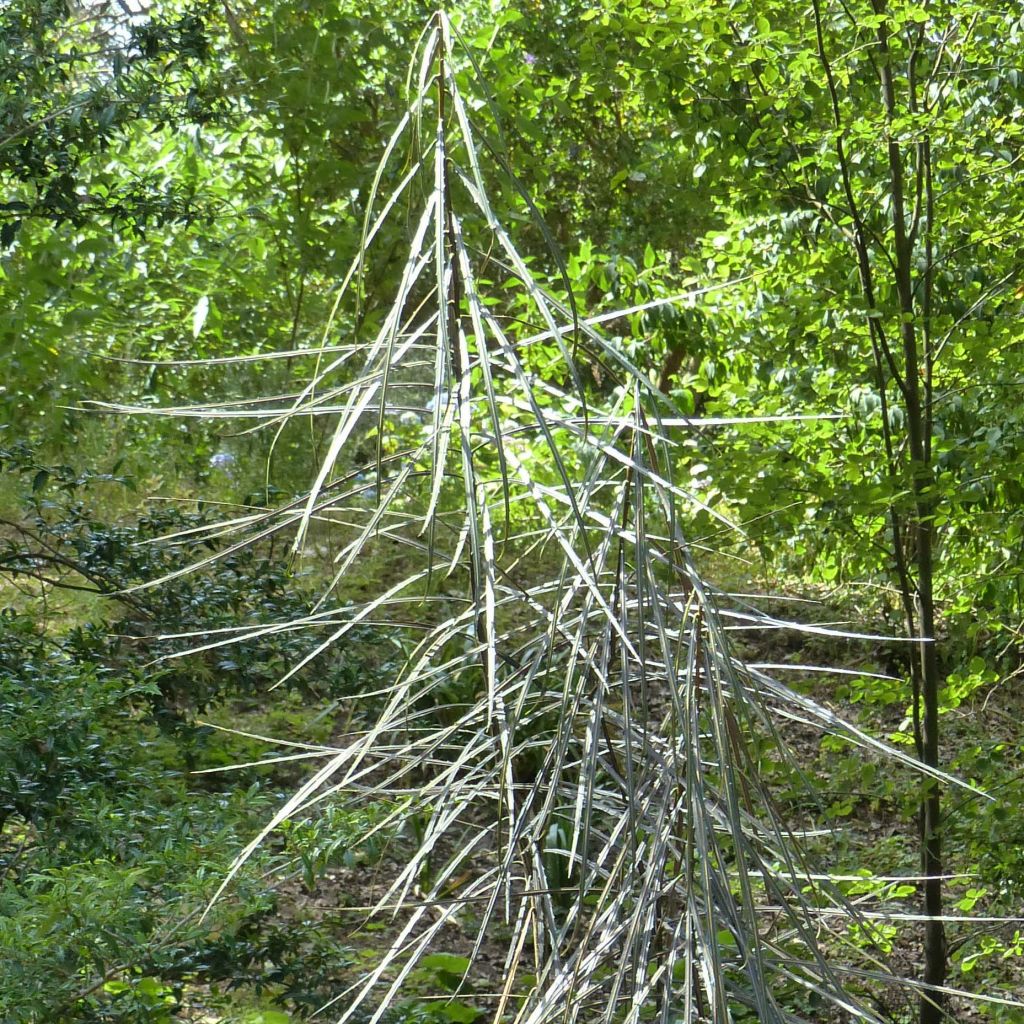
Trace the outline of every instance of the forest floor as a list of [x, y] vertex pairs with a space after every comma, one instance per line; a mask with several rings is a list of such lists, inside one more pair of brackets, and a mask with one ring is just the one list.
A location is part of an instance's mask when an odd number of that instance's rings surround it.
[[[779, 730], [803, 770], [813, 777], [832, 832], [809, 844], [825, 869], [854, 878], [860, 873], [904, 878], [918, 874], [914, 773], [827, 739], [817, 727], [781, 720]], [[325, 928], [356, 955], [333, 979], [340, 994], [350, 989], [401, 937], [405, 917], [385, 913], [371, 918], [368, 911], [384, 898], [406, 865], [405, 841], [399, 835], [374, 862], [325, 870], [310, 889], [294, 878], [278, 883], [279, 913], [300, 940], [305, 929], [314, 934]], [[836, 686], [844, 678], [797, 668], [829, 666], [850, 672], [881, 672], [886, 666], [877, 644], [855, 640], [839, 642], [790, 628], [770, 633], [758, 632], [753, 640], [737, 638], [737, 653], [750, 662], [789, 667], [785, 674], [788, 684], [878, 737], [907, 743], [906, 695], [896, 688], [873, 700], [869, 691]], [[507, 926], [493, 927], [477, 947], [477, 919], [470, 906], [444, 927], [434, 958], [403, 981], [401, 1006], [450, 1006], [448, 1019], [472, 1020], [477, 1012], [494, 1009], [503, 984], [509, 936]], [[993, 739], [1024, 711], [1014, 690], [995, 687], [973, 702], [947, 713], [944, 751], [949, 765], [971, 764], [985, 744], [1015, 750], [1019, 769], [1020, 747]], [[1024, 884], [1024, 876], [1001, 878], [1003, 894], [982, 876], [991, 869], [970, 859], [989, 839], [977, 831], [987, 826], [968, 815], [947, 844], [951, 878], [946, 891], [950, 913], [963, 913], [967, 901], [973, 914], [1013, 912], [1000, 896]], [[1024, 993], [1024, 959], [1001, 955], [1012, 946], [1016, 927], [1011, 923], [949, 926], [949, 941], [955, 954], [949, 985], [972, 990], [977, 975], [968, 953], [986, 948], [979, 940], [988, 934], [1000, 934], [1005, 941], [997, 956], [981, 959], [998, 991], [1011, 996]], [[885, 940], [869, 952], [897, 976], [918, 977], [921, 967], [921, 929], [917, 923], [895, 921], [884, 929]], [[849, 896], [859, 909], [907, 914], [920, 912], [917, 885], [904, 888], [853, 885]], [[892, 987], [877, 993], [876, 1009], [895, 1024], [916, 1020], [916, 1000], [908, 990]], [[953, 998], [949, 1009], [964, 1024], [993, 1020], [991, 1010], [966, 998]], [[842, 628], [835, 610], [823, 600], [804, 621]], [[444, 958], [457, 965], [467, 964], [476, 946], [476, 955], [464, 983], [453, 996], [452, 974], [443, 969]], [[767, 601], [762, 608], [774, 616], [792, 615], [791, 604]], [[407, 946], [431, 924], [434, 909], [403, 940]], [[228, 1019], [195, 1011], [182, 1018], [211, 1024]], [[972, 797], [954, 792], [947, 795], [953, 813]], [[996, 1020], [1024, 1020], [1011, 1012], [996, 1013]], [[490, 864], [482, 853], [477, 866], [481, 874]], [[845, 1019], [824, 1010], [820, 1021]]]

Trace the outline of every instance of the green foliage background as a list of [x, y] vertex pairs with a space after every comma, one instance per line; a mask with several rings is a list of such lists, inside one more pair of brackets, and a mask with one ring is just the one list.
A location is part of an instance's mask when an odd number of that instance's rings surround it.
[[[0, 812], [4, 819], [0, 953], [13, 964], [5, 1020], [174, 1020], [186, 981], [244, 974], [261, 957], [277, 964], [273, 991], [293, 1013], [312, 1008], [288, 987], [305, 968], [289, 963], [258, 871], [226, 923], [170, 946], [153, 937], [178, 914], [193, 914], [266, 808], [266, 772], [240, 788], [194, 793], [181, 775], [206, 758], [231, 760], [195, 723], [200, 711], [256, 706], [295, 650], [259, 648], [155, 674], [146, 666], [159, 651], [107, 633], [142, 636], [146, 620], [169, 632], [263, 621], [314, 601], [273, 550], [246, 554], [207, 578], [150, 592], [140, 610], [113, 597], [125, 586], [174, 572], [188, 557], [159, 537], [201, 525], [209, 511], [145, 506], [148, 496], [248, 504], [301, 492], [324, 440], [319, 426], [292, 423], [272, 445], [272, 432], [236, 433], [211, 418], [117, 418], [85, 409], [88, 402], [180, 407], [290, 393], [312, 372], [339, 281], [359, 248], [377, 160], [404, 110], [407, 57], [431, 8], [417, 2], [157, 2], [130, 19], [119, 5], [14, 0], [0, 8], [0, 445], [4, 450], [2, 705]], [[892, 377], [878, 371], [871, 324], [897, 335], [904, 317], [894, 280], [890, 140], [919, 171], [927, 138], [933, 200], [913, 188], [916, 327], [934, 339], [931, 475], [948, 765], [1001, 797], [996, 803], [953, 798], [946, 823], [951, 865], [976, 877], [953, 897], [994, 916], [1018, 914], [1024, 874], [1013, 807], [1019, 792], [1024, 517], [1022, 167], [1024, 156], [1024, 19], [1017, 3], [821, 3], [819, 34], [809, 6], [766, 0], [604, 0], [586, 3], [466, 2], [449, 11], [481, 72], [459, 71], [483, 98], [472, 113], [489, 148], [492, 198], [549, 291], [593, 315], [704, 287], [705, 295], [612, 320], [611, 336], [683, 415], [700, 418], [831, 416], [697, 431], [679, 447], [676, 468], [702, 503], [745, 524], [745, 537], [725, 536], [708, 512], [687, 513], [716, 565], [736, 585], [816, 595], [836, 617], [898, 632], [902, 627], [889, 529], [892, 513], [911, 514], [910, 477], [894, 471], [887, 433], [901, 454], [907, 430]], [[826, 698], [907, 744], [912, 714], [906, 657], [891, 649], [851, 654], [853, 666], [899, 679], [844, 678]], [[913, 796], [898, 781], [814, 748], [827, 800], [840, 818], [901, 819], [897, 832], [912, 850]], [[989, 986], [1019, 997], [1021, 933], [995, 925], [956, 936], [952, 950], [962, 976], [990, 972]], [[328, 341], [381, 327], [401, 261], [374, 263]], [[333, 656], [327, 689], [297, 678], [296, 691], [326, 702], [380, 669], [357, 653], [370, 634]], [[890, 65], [919, 101], [888, 112], [878, 89], [878, 19], [890, 27]], [[70, 629], [44, 610], [55, 579], [96, 592], [69, 605]], [[854, 239], [860, 217], [877, 277], [873, 305], [866, 302]], [[528, 296], [503, 283], [495, 300], [510, 317], [526, 311]], [[377, 244], [398, 254], [412, 228], [398, 217]], [[605, 366], [584, 367], [595, 396], [611, 389]], [[551, 344], [530, 354], [538, 374], [558, 361]], [[299, 853], [310, 888], [322, 863]], [[133, 564], [139, 537], [156, 552]]]

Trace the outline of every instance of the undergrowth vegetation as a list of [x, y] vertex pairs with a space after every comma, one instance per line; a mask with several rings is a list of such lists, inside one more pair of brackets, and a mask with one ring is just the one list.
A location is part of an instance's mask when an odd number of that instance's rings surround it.
[[[5, 495], [22, 498], [6, 525], [4, 569], [11, 587], [47, 580], [48, 601], [11, 589], [21, 608], [6, 607], [0, 641], [0, 840], [4, 865], [0, 893], [0, 1013], [4, 1020], [156, 1022], [177, 1019], [183, 992], [203, 989], [201, 1001], [240, 1021], [257, 1021], [259, 997], [268, 998], [265, 1021], [291, 1019], [272, 1007], [309, 1011], [327, 1000], [354, 952], [329, 929], [298, 932], [291, 915], [282, 913], [280, 887], [297, 878], [311, 892], [328, 870], [379, 860], [392, 833], [366, 837], [380, 812], [337, 806], [317, 822], [299, 817], [289, 822], [279, 841], [240, 876], [234, 898], [204, 918], [203, 912], [234, 857], [295, 779], [287, 764], [261, 763], [265, 744], [233, 732], [242, 725], [259, 733], [301, 729], [309, 736], [326, 735], [323, 719], [339, 697], [371, 688], [387, 658], [335, 650], [268, 710], [265, 694], [295, 650], [288, 642], [234, 647], [231, 658], [194, 656], [160, 667], [153, 662], [170, 649], [151, 639], [155, 623], [185, 632], [262, 621], [303, 605], [303, 585], [267, 558], [248, 551], [202, 572], [127, 600], [123, 588], [164, 575], [184, 563], [181, 548], [164, 535], [208, 523], [209, 513], [161, 505], [119, 522], [104, 521], [95, 492], [116, 481], [112, 475], [39, 464], [31, 450], [3, 452]], [[83, 590], [110, 597], [102, 619], [80, 606]], [[209, 772], [240, 761], [255, 762], [228, 778]], [[232, 992], [240, 987], [247, 993], [235, 1010]]]

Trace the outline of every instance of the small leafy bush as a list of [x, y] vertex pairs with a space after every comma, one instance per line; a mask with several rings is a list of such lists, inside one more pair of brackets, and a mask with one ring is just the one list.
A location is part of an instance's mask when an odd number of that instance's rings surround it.
[[297, 859], [303, 884], [308, 893], [313, 891], [319, 878], [332, 868], [352, 867], [358, 864], [372, 863], [379, 858], [384, 844], [393, 831], [377, 827], [385, 820], [389, 807], [381, 803], [372, 803], [363, 808], [354, 809], [335, 803], [328, 803], [314, 816], [285, 821], [280, 828], [285, 840], [285, 855], [292, 855]]

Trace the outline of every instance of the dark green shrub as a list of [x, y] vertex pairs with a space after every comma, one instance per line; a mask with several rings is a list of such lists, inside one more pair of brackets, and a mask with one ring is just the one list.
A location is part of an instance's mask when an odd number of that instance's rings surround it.
[[121, 745], [110, 742], [112, 731], [129, 729], [141, 703], [152, 695], [152, 686], [143, 682], [140, 675], [116, 676], [96, 663], [78, 659], [68, 646], [43, 635], [27, 618], [8, 611], [0, 613], [0, 826], [13, 814], [32, 824], [64, 820], [86, 793], [98, 787], [116, 785], [134, 757]]
[[[168, 537], [209, 525], [215, 518], [207, 507], [155, 506], [124, 522], [102, 513], [103, 487], [123, 492], [131, 483], [112, 474], [95, 474], [39, 464], [30, 448], [20, 446], [0, 452], [0, 467], [15, 484], [20, 508], [5, 520], [0, 545], [0, 575], [52, 588], [87, 589], [114, 599], [101, 608], [115, 617], [65, 628], [9, 608], [0, 612], [0, 964], [0, 1019], [17, 1024], [157, 1024], [175, 1019], [188, 986], [196, 984], [255, 993], [296, 1011], [310, 1010], [329, 998], [348, 959], [344, 947], [327, 931], [313, 931], [296, 944], [294, 928], [278, 910], [274, 887], [303, 858], [307, 883], [343, 857], [368, 820], [337, 807], [336, 833], [290, 834], [277, 853], [271, 844], [234, 879], [231, 892], [204, 921], [200, 916], [239, 851], [266, 820], [280, 798], [271, 768], [230, 775], [189, 775], [196, 763], [220, 765], [240, 760], [234, 740], [194, 724], [196, 714], [230, 702], [233, 716], [250, 706], [309, 645], [290, 633], [163, 661], [190, 643], [169, 634], [194, 634], [194, 646], [212, 629], [303, 615], [310, 593], [303, 580], [273, 559], [270, 548], [228, 554], [205, 569], [132, 594], [124, 590], [172, 574], [198, 558], [196, 549]], [[354, 691], [366, 673], [355, 644], [340, 648], [291, 681], [290, 689], [313, 699]], [[199, 546], [205, 555], [219, 550], [215, 539]]]
[[[0, 450], [0, 466], [20, 484], [22, 512], [18, 521], [10, 521], [0, 550], [0, 573], [33, 579], [49, 586], [91, 590], [118, 600], [123, 613], [107, 628], [85, 627], [67, 635], [66, 650], [72, 658], [109, 666], [149, 663], [147, 696], [160, 721], [177, 727], [219, 700], [261, 695], [310, 650], [314, 642], [306, 632], [280, 632], [167, 662], [158, 659], [204, 644], [213, 630], [254, 626], [297, 618], [307, 613], [315, 599], [313, 587], [274, 554], [272, 543], [222, 554], [202, 570], [175, 577], [174, 573], [222, 550], [222, 542], [205, 530], [218, 520], [209, 506], [152, 505], [130, 521], [110, 521], [88, 501], [98, 484], [129, 489], [131, 481], [116, 474], [79, 471], [65, 465], [44, 465], [25, 444]], [[354, 692], [368, 669], [360, 652], [371, 635], [364, 628], [288, 680], [288, 688], [318, 697]], [[131, 589], [170, 576], [163, 584], [139, 591]]]

